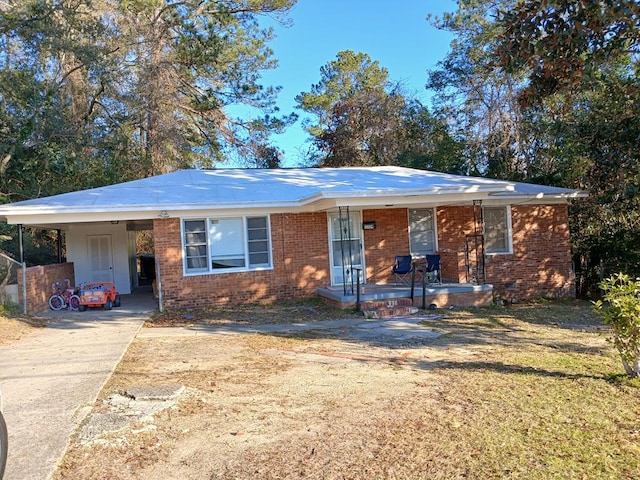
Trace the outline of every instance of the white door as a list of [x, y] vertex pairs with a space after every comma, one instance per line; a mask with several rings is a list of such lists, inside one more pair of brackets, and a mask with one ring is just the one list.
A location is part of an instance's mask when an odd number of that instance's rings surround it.
[[91, 281], [114, 281], [112, 247], [112, 240], [111, 235], [91, 235], [87, 236]]
[[339, 213], [330, 213], [329, 218], [331, 269], [331, 279], [332, 285], [357, 285], [356, 272], [360, 271], [360, 282], [364, 284], [364, 254], [362, 237], [361, 220], [360, 212], [351, 212], [347, 215], [344, 211], [341, 216]]

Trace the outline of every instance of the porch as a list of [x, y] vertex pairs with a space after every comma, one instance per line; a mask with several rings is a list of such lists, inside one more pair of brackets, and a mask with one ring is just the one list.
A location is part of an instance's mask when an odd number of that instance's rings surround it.
[[[445, 283], [441, 284], [429, 284], [424, 287], [424, 298], [422, 285], [415, 285], [413, 293], [413, 306], [419, 308], [425, 308], [434, 303], [437, 308], [446, 308], [450, 306], [486, 306], [493, 303], [493, 286], [489, 284], [483, 284], [479, 285], [467, 283]], [[348, 286], [347, 291], [341, 286], [321, 287], [317, 289], [318, 296], [340, 308], [350, 308], [355, 307], [358, 301], [362, 304], [369, 302], [389, 301], [399, 299], [411, 299], [411, 287], [397, 284], [367, 284], [360, 286], [360, 296]]]

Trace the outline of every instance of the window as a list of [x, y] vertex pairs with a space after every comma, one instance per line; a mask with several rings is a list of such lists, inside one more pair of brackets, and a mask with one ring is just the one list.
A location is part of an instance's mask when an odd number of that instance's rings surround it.
[[411, 254], [415, 256], [421, 256], [433, 253], [437, 250], [436, 237], [436, 217], [434, 209], [409, 209], [409, 224], [410, 246]]
[[488, 253], [511, 253], [512, 248], [511, 235], [511, 222], [510, 207], [483, 207], [484, 235], [485, 251]]
[[268, 216], [259, 216], [257, 217], [236, 217], [183, 220], [183, 233], [185, 268], [185, 273], [205, 273], [219, 271], [261, 269], [271, 267], [271, 254]]
[[184, 221], [185, 262], [187, 271], [197, 271], [208, 270], [207, 261], [207, 240], [206, 229], [204, 220]]

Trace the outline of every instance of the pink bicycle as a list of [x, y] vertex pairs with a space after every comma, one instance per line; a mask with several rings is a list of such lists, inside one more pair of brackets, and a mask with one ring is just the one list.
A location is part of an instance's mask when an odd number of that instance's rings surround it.
[[52, 310], [57, 311], [67, 308], [70, 310], [78, 310], [80, 303], [80, 298], [78, 294], [78, 290], [71, 287], [70, 279], [64, 279], [53, 283], [52, 288], [52, 294], [49, 299], [49, 305]]

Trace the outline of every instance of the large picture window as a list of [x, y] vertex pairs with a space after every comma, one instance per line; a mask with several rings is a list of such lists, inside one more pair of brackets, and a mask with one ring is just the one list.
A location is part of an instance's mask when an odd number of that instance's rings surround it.
[[436, 237], [436, 217], [434, 209], [409, 209], [409, 224], [410, 246], [411, 254], [415, 256], [422, 256], [433, 253], [437, 250]]
[[511, 233], [511, 220], [510, 209], [507, 205], [503, 207], [483, 207], [484, 233], [484, 243], [486, 253], [511, 253], [512, 248]]
[[220, 271], [258, 269], [271, 267], [271, 255], [269, 225], [269, 219], [265, 216], [233, 217], [183, 220], [183, 227], [184, 268], [186, 273], [204, 273]]

